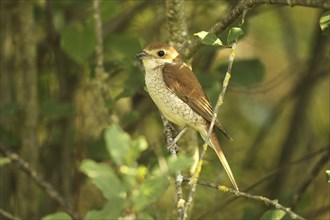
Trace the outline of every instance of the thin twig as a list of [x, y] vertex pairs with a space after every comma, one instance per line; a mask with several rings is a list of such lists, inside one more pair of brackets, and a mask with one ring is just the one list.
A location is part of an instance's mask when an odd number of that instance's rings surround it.
[[[201, 153], [200, 158], [193, 176], [191, 179], [191, 188], [189, 194], [189, 195], [185, 209], [188, 210], [191, 204], [193, 196], [195, 192], [196, 188], [196, 184], [199, 178], [203, 163], [204, 159], [204, 156], [208, 146], [208, 142], [214, 126], [216, 118], [217, 118], [217, 113], [221, 105], [223, 104], [224, 96], [226, 92], [229, 81], [231, 77], [231, 72], [234, 59], [235, 55], [235, 51], [238, 39], [236, 39], [231, 48], [231, 52], [229, 58], [228, 66], [227, 71], [225, 77], [223, 81], [223, 86], [218, 98], [216, 105], [213, 111], [213, 114], [211, 123], [209, 128], [208, 133], [205, 139], [205, 143], [203, 145], [203, 149]], [[244, 22], [244, 18], [248, 9], [247, 7], [242, 16], [240, 27], [241, 27]]]
[[169, 145], [166, 147], [169, 149], [173, 148], [174, 146], [179, 140], [187, 130], [188, 128], [188, 126], [186, 126], [178, 133], [180, 134], [177, 134], [173, 140], [173, 142]]
[[13, 215], [13, 214], [10, 213], [0, 208], [0, 215], [1, 215], [7, 219], [12, 220], [20, 220], [22, 219], [18, 217]]
[[295, 207], [301, 199], [302, 196], [308, 187], [316, 178], [316, 177], [320, 172], [325, 164], [329, 161], [330, 157], [330, 151], [329, 151], [321, 157], [321, 158], [316, 165], [315, 165], [306, 179], [300, 186], [297, 191], [294, 197], [293, 208], [294, 210], [295, 208]]
[[[247, 8], [251, 9], [259, 5], [266, 4], [274, 5], [295, 6], [302, 6], [320, 8], [326, 9], [330, 10], [330, 2], [325, 0], [312, 0], [314, 1], [308, 0], [242, 0], [231, 10], [222, 17], [219, 22], [215, 23], [208, 32], [210, 32], [216, 35], [220, 35], [224, 31], [238, 18], [243, 14], [245, 9]], [[200, 39], [195, 37], [189, 47], [185, 51], [185, 57], [190, 58], [203, 46]]]
[[63, 209], [75, 219], [81, 219], [81, 218], [72, 208], [69, 204], [67, 204], [65, 199], [54, 189], [52, 185], [43, 179], [37, 172], [37, 171], [32, 168], [31, 165], [22, 159], [17, 154], [13, 153], [8, 150], [1, 144], [0, 145], [0, 153], [4, 155], [10, 159], [13, 163], [17, 165], [19, 169], [28, 175], [36, 184], [38, 186], [52, 199], [58, 203]]
[[[173, 158], [177, 159], [177, 153], [176, 153], [178, 148], [176, 144], [176, 142], [174, 142], [172, 130], [176, 133], [176, 131], [171, 123], [161, 114], [162, 122], [163, 120], [165, 138], [167, 142], [167, 148]], [[176, 178], [175, 177], [176, 193], [176, 202], [178, 213], [178, 219], [182, 219], [184, 208], [185, 201], [183, 198], [182, 185], [181, 187], [182, 181], [182, 177], [181, 172], [180, 170], [176, 170], [175, 174]]]
[[[245, 198], [254, 200], [259, 201], [267, 205], [270, 205], [287, 213], [293, 219], [305, 220], [304, 219], [304, 218], [295, 213], [288, 207], [286, 207], [282, 205], [275, 199], [273, 200], [263, 196], [259, 195], [255, 195], [235, 190], [236, 189], [229, 188], [225, 186], [207, 182], [199, 180], [197, 180], [197, 184], [205, 186], [216, 189], [222, 192], [231, 194], [236, 196], [237, 197], [243, 197]], [[188, 178], [183, 178], [183, 182], [187, 182], [190, 183], [192, 179]]]
[[329, 154], [330, 152], [330, 147], [328, 144], [328, 146], [321, 148], [306, 155], [302, 157], [292, 161], [272, 171], [266, 175], [262, 177], [254, 183], [243, 190], [246, 192], [247, 192], [251, 190], [265, 181], [269, 179], [279, 173], [287, 170], [291, 166], [302, 162], [310, 159], [313, 157], [317, 156], [322, 153], [326, 152], [326, 154]]
[[[189, 41], [188, 39], [189, 37], [188, 30], [186, 22], [185, 13], [184, 0], [166, 0], [166, 12], [168, 24], [168, 28], [170, 43], [173, 46], [178, 50], [180, 54], [184, 54], [183, 51], [186, 48]], [[182, 177], [181, 173], [178, 169], [176, 172], [176, 181], [175, 179], [176, 187], [176, 193], [177, 213], [178, 211], [177, 219], [181, 220], [185, 219], [186, 214], [184, 209], [185, 205], [185, 201], [182, 195], [182, 186], [181, 188], [182, 181]], [[169, 122], [162, 116], [163, 121], [165, 130], [165, 134], [169, 149], [172, 155], [176, 158], [176, 151], [177, 147], [172, 137], [174, 137], [169, 133], [170, 129], [166, 129], [166, 125]], [[186, 129], [185, 127], [183, 133]], [[180, 132], [178, 136], [182, 133]]]
[[[276, 199], [274, 200], [272, 200], [266, 197], [258, 195], [255, 195], [243, 192], [238, 191], [234, 189], [229, 188], [225, 186], [198, 180], [197, 183], [200, 185], [202, 185], [217, 189], [223, 192], [232, 194], [238, 197], [242, 197], [250, 199], [259, 201], [264, 203], [267, 205], [271, 205], [278, 209], [285, 211], [288, 215], [289, 214], [292, 219], [304, 219], [304, 218], [295, 213], [291, 211], [291, 209], [280, 204]], [[183, 182], [188, 182], [191, 180], [189, 179], [184, 178]]]
[[[322, 153], [330, 154], [330, 147], [328, 144], [328, 146], [318, 149], [293, 161], [274, 170], [270, 172], [249, 186], [241, 191], [248, 192], [250, 191], [262, 183], [266, 182], [265, 181], [270, 179], [280, 172], [287, 172], [291, 167], [292, 166], [311, 159], [316, 156], [320, 155]], [[236, 197], [232, 197], [234, 198], [231, 198], [219, 205], [218, 203], [216, 207], [213, 207], [215, 210], [220, 211], [233, 202], [238, 198]], [[199, 216], [198, 219], [202, 219], [210, 210]]]

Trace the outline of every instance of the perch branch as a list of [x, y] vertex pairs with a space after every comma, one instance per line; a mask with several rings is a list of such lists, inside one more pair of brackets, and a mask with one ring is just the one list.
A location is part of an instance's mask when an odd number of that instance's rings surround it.
[[[247, 187], [242, 191], [246, 192], [250, 191], [262, 183], [270, 179], [276, 175], [281, 172], [286, 172], [293, 166], [303, 162], [309, 161], [314, 157], [318, 156], [323, 153], [328, 154], [330, 154], [330, 145], [320, 148], [301, 157], [288, 163], [288, 164], [281, 166], [265, 175], [249, 186]], [[237, 199], [237, 197], [234, 197], [224, 202], [223, 205], [217, 205], [216, 209], [219, 211]]]
[[[189, 42], [188, 37], [188, 30], [186, 22], [185, 13], [184, 0], [166, 0], [166, 12], [168, 24], [168, 29], [170, 44], [178, 50], [180, 54], [184, 54], [184, 50], [187, 46]], [[182, 183], [182, 177], [181, 173], [178, 169], [176, 172], [175, 184], [176, 182], [176, 194], [177, 212], [178, 214], [177, 219], [185, 219], [187, 215], [185, 207], [186, 206], [185, 201], [183, 198], [181, 185]], [[172, 156], [176, 157], [176, 143], [174, 142], [171, 130], [168, 127], [172, 125], [162, 116], [163, 121], [164, 125], [164, 131], [168, 145], [170, 151]], [[183, 133], [186, 129], [184, 127]], [[179, 137], [182, 133], [180, 131]]]
[[0, 208], [0, 215], [1, 215], [7, 219], [12, 220], [20, 220], [22, 219], [18, 217], [13, 215], [13, 214], [10, 213]]
[[[259, 201], [267, 205], [273, 206], [274, 208], [282, 210], [288, 214], [293, 219], [303, 220], [306, 219], [302, 217], [295, 213], [288, 207], [286, 207], [280, 204], [277, 199], [272, 200], [266, 197], [258, 195], [255, 195], [235, 190], [236, 189], [229, 188], [225, 186], [207, 182], [199, 180], [197, 180], [197, 184], [205, 186], [216, 189], [222, 192], [231, 194], [236, 196], [237, 197], [241, 197], [253, 200]], [[183, 182], [191, 182], [191, 178], [183, 178]]]
[[52, 199], [58, 203], [63, 209], [75, 219], [81, 219], [78, 214], [73, 211], [71, 206], [70, 206], [66, 203], [64, 198], [55, 190], [51, 184], [46, 181], [38, 174], [36, 170], [33, 169], [29, 163], [20, 158], [17, 154], [13, 153], [8, 150], [1, 144], [0, 145], [0, 153], [9, 158], [13, 163], [17, 165], [19, 169], [28, 175], [36, 184], [38, 186]]
[[[177, 154], [176, 152], [178, 148], [174, 139], [173, 138], [173, 129], [176, 134], [176, 131], [171, 123], [161, 114], [161, 116], [164, 126], [164, 132], [165, 138], [167, 142], [167, 147], [172, 157], [177, 158]], [[176, 170], [175, 174], [176, 176], [175, 180], [176, 190], [176, 200], [178, 212], [178, 219], [182, 219], [183, 217], [183, 213], [184, 209], [183, 209], [185, 202], [183, 198], [182, 185], [181, 187], [182, 181], [182, 177], [181, 172], [180, 170]], [[179, 136], [182, 133], [180, 132]]]
[[[211, 28], [208, 32], [210, 32], [216, 35], [220, 35], [224, 31], [239, 17], [243, 14], [245, 9], [251, 9], [255, 7], [264, 4], [273, 5], [292, 6], [290, 7], [297, 6], [304, 6], [309, 7], [320, 8], [330, 10], [330, 2], [326, 0], [242, 0], [230, 11], [221, 18], [220, 21], [215, 24]], [[186, 49], [184, 54], [187, 58], [191, 58], [195, 53], [199, 49], [203, 46], [199, 38], [194, 38], [189, 48]]]
[[168, 24], [168, 28], [170, 44], [176, 48], [177, 49], [178, 49], [180, 54], [185, 54], [185, 47], [186, 49], [189, 42], [188, 37], [188, 30], [186, 22], [185, 13], [184, 1], [182, 0], [166, 0], [166, 9]]
[[[204, 156], [208, 146], [208, 142], [214, 126], [216, 118], [217, 118], [217, 113], [221, 105], [223, 104], [224, 96], [226, 92], [231, 76], [232, 67], [235, 55], [235, 51], [238, 39], [236, 38], [235, 42], [233, 43], [231, 52], [229, 57], [228, 64], [227, 72], [223, 81], [223, 86], [218, 98], [216, 105], [213, 111], [213, 114], [211, 123], [208, 132], [207, 136], [204, 143], [202, 152], [194, 174], [191, 180], [192, 180], [192, 186], [188, 199], [187, 206], [190, 205], [189, 201], [192, 200], [192, 197], [196, 187], [196, 183], [198, 180], [201, 170], [203, 164]], [[246, 9], [242, 15], [240, 26], [241, 27], [244, 22], [245, 16], [248, 9]]]

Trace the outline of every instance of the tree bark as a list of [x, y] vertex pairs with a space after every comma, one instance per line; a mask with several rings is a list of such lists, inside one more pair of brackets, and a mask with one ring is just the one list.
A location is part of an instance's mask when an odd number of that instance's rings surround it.
[[[38, 142], [37, 138], [38, 110], [37, 74], [36, 65], [36, 45], [37, 43], [35, 33], [36, 28], [33, 15], [33, 2], [23, 0], [25, 1], [17, 1], [14, 10], [14, 17], [16, 26], [12, 27], [15, 31], [12, 33], [14, 38], [14, 56], [16, 57], [14, 65], [14, 71], [6, 74], [15, 74], [15, 82], [16, 100], [20, 106], [20, 110], [21, 122], [17, 126], [17, 130], [20, 131], [21, 147], [20, 152], [20, 156], [30, 163], [33, 167], [38, 168]], [[26, 219], [37, 219], [38, 205], [37, 188], [28, 176], [18, 171], [17, 176], [17, 196], [16, 207], [18, 207], [18, 215]]]

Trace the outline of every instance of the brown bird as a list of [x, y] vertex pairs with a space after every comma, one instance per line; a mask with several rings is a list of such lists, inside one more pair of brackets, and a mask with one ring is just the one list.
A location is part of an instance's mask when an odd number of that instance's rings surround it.
[[[206, 139], [210, 124], [212, 119], [213, 111], [212, 107], [202, 87], [190, 68], [182, 61], [178, 52], [172, 47], [166, 44], [156, 43], [148, 46], [141, 52], [135, 55], [142, 60], [145, 70], [145, 84], [152, 99], [165, 117], [173, 123], [181, 127], [188, 126], [198, 131], [203, 139]], [[214, 149], [222, 164], [234, 187], [239, 190], [230, 167], [222, 150], [218, 141], [215, 131], [212, 131], [208, 144]], [[229, 137], [218, 120], [216, 120], [215, 125], [228, 139]]]

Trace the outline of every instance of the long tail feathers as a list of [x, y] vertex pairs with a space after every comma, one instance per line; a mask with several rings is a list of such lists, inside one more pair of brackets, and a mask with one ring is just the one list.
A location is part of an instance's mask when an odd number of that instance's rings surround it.
[[210, 138], [210, 142], [211, 146], [215, 151], [219, 158], [228, 176], [236, 190], [239, 190], [236, 182], [230, 167], [224, 154], [221, 148], [219, 143], [215, 132], [213, 131]]

